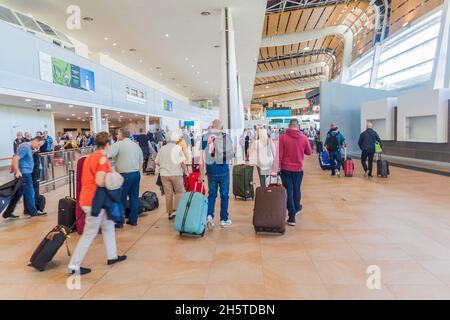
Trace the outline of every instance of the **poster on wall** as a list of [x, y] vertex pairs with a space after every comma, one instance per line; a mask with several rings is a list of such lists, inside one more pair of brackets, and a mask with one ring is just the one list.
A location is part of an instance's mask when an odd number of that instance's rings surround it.
[[40, 68], [41, 80], [72, 88], [91, 92], [95, 92], [95, 76], [93, 71], [72, 64], [44, 53], [40, 52], [39, 56], [40, 58]]
[[166, 111], [173, 111], [173, 102], [169, 100], [165, 99], [163, 99], [163, 109]]

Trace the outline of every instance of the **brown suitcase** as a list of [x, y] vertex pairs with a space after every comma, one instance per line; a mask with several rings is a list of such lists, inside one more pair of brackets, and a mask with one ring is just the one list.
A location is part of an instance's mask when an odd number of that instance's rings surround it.
[[285, 234], [287, 203], [287, 194], [286, 189], [282, 186], [274, 185], [267, 187], [260, 187], [256, 189], [256, 195], [253, 220], [253, 223], [256, 233], [261, 232], [278, 233]]

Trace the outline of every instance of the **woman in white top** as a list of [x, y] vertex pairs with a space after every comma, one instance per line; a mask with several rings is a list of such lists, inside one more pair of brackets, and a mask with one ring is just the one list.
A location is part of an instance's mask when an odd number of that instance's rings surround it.
[[276, 154], [275, 153], [275, 147], [273, 141], [268, 136], [267, 130], [263, 128], [258, 128], [256, 133], [257, 138], [251, 146], [249, 151], [250, 155], [250, 161], [252, 164], [256, 164], [258, 171], [261, 186], [266, 186], [266, 178], [272, 174], [272, 167], [274, 163]]
[[175, 143], [181, 139], [179, 133], [175, 131], [166, 134], [167, 144], [161, 147], [155, 161], [157, 166], [156, 170], [160, 175], [166, 199], [166, 211], [170, 220], [174, 218], [181, 196], [185, 191], [183, 181], [183, 176], [186, 171], [186, 163], [185, 165], [186, 158], [181, 147]]

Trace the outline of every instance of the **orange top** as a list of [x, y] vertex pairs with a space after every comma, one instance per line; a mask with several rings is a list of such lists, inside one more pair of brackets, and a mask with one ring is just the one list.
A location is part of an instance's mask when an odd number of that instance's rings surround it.
[[81, 207], [86, 206], [92, 206], [93, 198], [94, 198], [97, 187], [95, 180], [96, 174], [98, 172], [104, 172], [108, 173], [113, 172], [108, 158], [103, 151], [100, 150], [88, 156], [83, 164], [83, 168], [81, 180], [82, 188], [81, 186], [80, 198], [79, 202]]

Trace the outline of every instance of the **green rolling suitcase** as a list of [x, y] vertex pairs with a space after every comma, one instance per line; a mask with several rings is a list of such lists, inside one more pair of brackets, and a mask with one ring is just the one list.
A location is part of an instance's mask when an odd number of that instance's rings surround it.
[[253, 200], [255, 196], [254, 190], [253, 179], [254, 167], [247, 165], [237, 165], [233, 167], [233, 193], [236, 199], [238, 197], [244, 199], [244, 200], [251, 199]]

